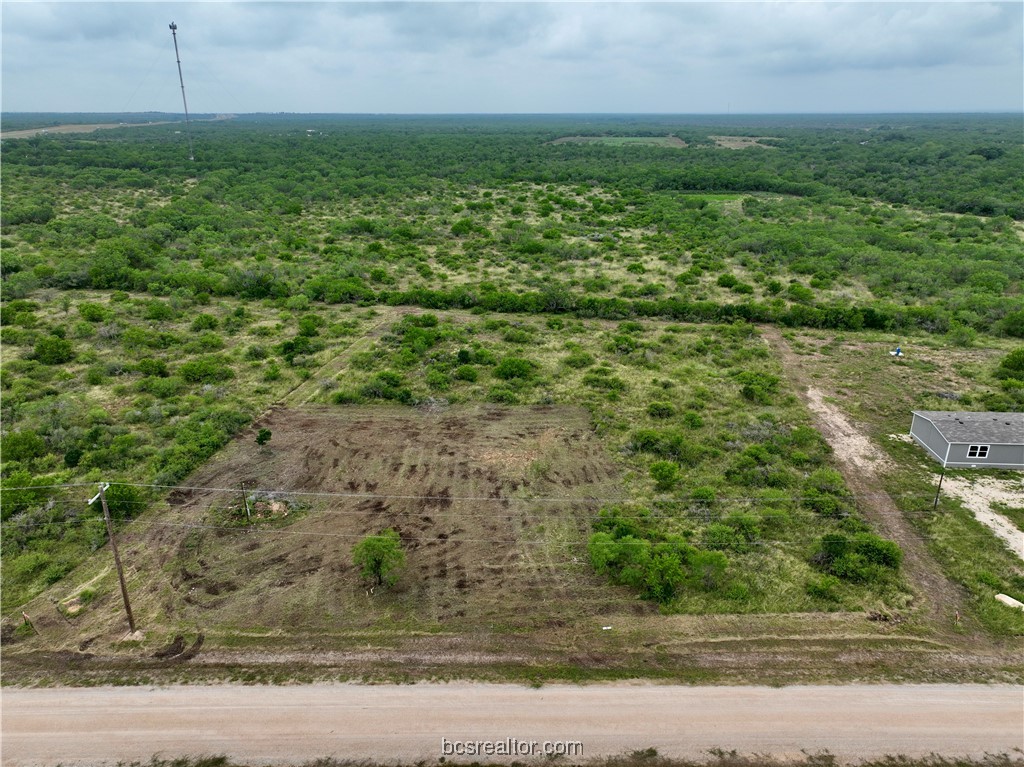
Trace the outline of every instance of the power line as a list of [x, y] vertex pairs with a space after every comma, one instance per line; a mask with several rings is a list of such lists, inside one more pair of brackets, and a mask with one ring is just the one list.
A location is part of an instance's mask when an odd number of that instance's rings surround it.
[[[321, 531], [308, 531], [256, 526], [230, 525], [219, 525], [206, 522], [180, 522], [143, 519], [130, 520], [122, 530], [122, 535], [133, 535], [153, 527], [212, 530], [242, 534], [265, 535], [282, 535], [343, 538], [364, 538], [366, 534], [340, 533]], [[423, 542], [447, 541], [473, 543], [557, 545], [564, 546], [583, 546], [589, 544], [589, 540], [539, 540], [484, 538], [458, 538], [459, 532], [449, 533], [447, 538], [406, 536], [404, 540]], [[795, 545], [805, 545], [809, 542], [795, 539], [761, 538], [755, 541], [743, 542], [747, 545], [786, 544]], [[3, 526], [24, 529], [52, 525], [56, 522], [37, 522], [20, 524], [7, 523]], [[952, 536], [958, 539], [987, 539], [991, 537], [990, 533], [980, 532]], [[916, 532], [917, 536], [924, 540], [942, 540], [948, 537], [921, 532]], [[392, 513], [387, 516], [424, 516], [421, 512]], [[352, 515], [354, 512], [321, 510], [317, 513]], [[474, 518], [497, 518], [489, 515], [468, 515]], [[630, 521], [652, 518], [626, 517]], [[679, 519], [671, 516], [660, 516], [659, 519]], [[467, 517], [461, 514], [453, 522]], [[545, 517], [539, 520], [545, 522], [550, 520]], [[213, 508], [207, 507], [206, 514]], [[718, 518], [710, 521], [722, 521]], [[579, 520], [585, 524], [587, 520]]]
[[[694, 502], [699, 503], [707, 502], [703, 497], [691, 495], [649, 499], [639, 499], [635, 496], [500, 496], [474, 496], [399, 494], [347, 491], [312, 491], [277, 488], [247, 488], [246, 493], [283, 496], [335, 497], [361, 499], [493, 502], [513, 501], [518, 502], [634, 503], [653, 504]], [[228, 487], [193, 485], [168, 485], [152, 483], [122, 482], [115, 481], [108, 484], [132, 487], [197, 492], [238, 493], [238, 487]], [[717, 496], [709, 502], [715, 504], [728, 502], [773, 503], [784, 501], [799, 502], [804, 500], [804, 495], [786, 495], [767, 498], [759, 496]], [[836, 497], [840, 500], [850, 499], [905, 498], [931, 498], [933, 494], [930, 490], [926, 492], [884, 493], [851, 493]], [[96, 483], [66, 483], [64, 484], [9, 486], [1, 489], [8, 491], [44, 489], [64, 489], [74, 487], [94, 487]], [[444, 480], [439, 477], [438, 485]]]

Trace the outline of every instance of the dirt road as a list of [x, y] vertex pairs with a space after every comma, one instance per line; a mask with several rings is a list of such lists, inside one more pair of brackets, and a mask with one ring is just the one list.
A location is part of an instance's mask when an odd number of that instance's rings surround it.
[[811, 384], [813, 380], [803, 359], [795, 353], [777, 328], [764, 325], [761, 329], [763, 337], [774, 348], [783, 364], [786, 376], [813, 415], [816, 427], [835, 452], [839, 460], [839, 468], [852, 492], [860, 499], [859, 508], [882, 535], [898, 542], [904, 554], [903, 569], [917, 590], [936, 626], [947, 628], [953, 624], [955, 616], [967, 611], [963, 591], [948, 579], [928, 552], [924, 540], [904, 517], [891, 498], [881, 490], [881, 475], [886, 469], [887, 459], [862, 430], [840, 408], [828, 401], [829, 393]]
[[[580, 743], [582, 754], [568, 763], [654, 746], [664, 756], [700, 757], [716, 746], [751, 753], [799, 756], [801, 750], [827, 750], [843, 759], [899, 754], [978, 755], [1011, 751], [1024, 745], [1021, 687], [1010, 685], [873, 685], [785, 687], [689, 687], [621, 684], [584, 686], [554, 685], [537, 689], [508, 685], [430, 683], [405, 686], [329, 684], [275, 687], [225, 685], [154, 688], [3, 688], [3, 765], [13, 767], [28, 765], [84, 765], [185, 755], [224, 754], [251, 764], [287, 764], [327, 756], [409, 764], [442, 757], [442, 742], [516, 739], [521, 742]], [[510, 762], [515, 759], [496, 756], [483, 761]]]

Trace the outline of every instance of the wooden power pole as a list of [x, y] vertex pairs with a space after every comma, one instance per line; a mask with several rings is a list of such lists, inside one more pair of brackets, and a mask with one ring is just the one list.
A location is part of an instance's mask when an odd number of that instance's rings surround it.
[[100, 499], [110, 543], [118, 576], [125, 609], [130, 630], [133, 634], [136, 630], [134, 619], [130, 604], [127, 587], [119, 554], [115, 539], [109, 510], [104, 491], [109, 487], [109, 483], [102, 483], [99, 488], [99, 493], [89, 501], [90, 506], [98, 498]]

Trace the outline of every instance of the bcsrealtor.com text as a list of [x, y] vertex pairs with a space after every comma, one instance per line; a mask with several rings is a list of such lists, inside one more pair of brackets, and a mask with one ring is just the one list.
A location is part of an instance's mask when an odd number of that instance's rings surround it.
[[582, 741], [549, 741], [521, 740], [517, 738], [508, 738], [497, 740], [451, 740], [441, 737], [441, 756], [547, 756], [582, 756], [583, 752]]

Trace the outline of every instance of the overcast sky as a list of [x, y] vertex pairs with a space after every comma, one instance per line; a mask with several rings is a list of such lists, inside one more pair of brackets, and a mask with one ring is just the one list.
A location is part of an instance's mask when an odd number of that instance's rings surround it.
[[187, 96], [192, 112], [489, 113], [627, 112], [716, 113], [1024, 111], [1024, 2], [800, 2], [565, 2], [173, 3], [109, 2], [14, 2], [2, 1], [2, 108], [6, 111], [182, 111], [169, 22], [176, 22]]

